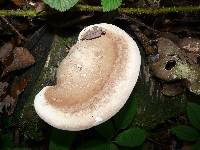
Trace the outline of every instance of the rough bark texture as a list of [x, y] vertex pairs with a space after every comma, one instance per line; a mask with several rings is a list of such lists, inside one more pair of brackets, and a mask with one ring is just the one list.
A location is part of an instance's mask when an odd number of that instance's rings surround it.
[[[45, 123], [41, 121], [34, 110], [33, 103], [35, 95], [45, 86], [54, 84], [56, 71], [58, 65], [61, 61], [67, 54], [66, 48], [70, 48], [75, 42], [77, 37], [76, 34], [66, 34], [65, 37], [49, 33], [44, 31], [43, 35], [36, 41], [27, 44], [26, 47], [30, 49], [36, 59], [36, 64], [25, 73], [33, 77], [31, 83], [19, 99], [18, 102], [18, 106], [13, 120], [18, 126], [24, 135], [33, 139], [41, 140], [44, 136], [43, 131]], [[143, 60], [140, 74], [139, 79], [133, 91], [132, 95], [137, 101], [137, 109], [138, 111], [135, 119], [133, 123], [133, 126], [143, 127], [147, 129], [152, 129], [157, 125], [172, 117], [176, 117], [185, 111], [186, 101], [190, 97], [185, 92], [181, 95], [173, 97], [169, 97], [161, 95], [161, 86], [160, 81], [151, 76], [149, 69], [149, 65], [145, 61], [145, 57], [143, 54]], [[143, 53], [142, 47], [140, 52]], [[191, 96], [195, 99], [199, 98]]]
[[59, 63], [67, 54], [67, 50], [66, 48], [70, 47], [75, 40], [75, 36], [73, 35], [69, 35], [68, 33], [67, 37], [62, 37], [62, 38], [55, 34], [51, 34], [46, 31], [45, 30], [43, 34], [42, 35], [39, 31], [39, 37], [33, 37], [39, 40], [34, 43], [27, 43], [26, 46], [30, 48], [35, 55], [35, 58], [37, 58], [35, 66], [34, 66], [25, 73], [26, 75], [30, 75], [32, 77], [32, 81], [25, 91], [22, 95], [23, 96], [19, 97], [17, 108], [14, 119], [14, 123], [17, 123], [17, 125], [22, 132], [26, 137], [30, 137], [31, 139], [40, 140], [43, 138], [43, 125], [45, 125], [40, 119], [36, 113], [33, 106], [33, 102], [36, 94], [45, 86], [54, 84], [55, 80], [55, 76], [57, 67]]

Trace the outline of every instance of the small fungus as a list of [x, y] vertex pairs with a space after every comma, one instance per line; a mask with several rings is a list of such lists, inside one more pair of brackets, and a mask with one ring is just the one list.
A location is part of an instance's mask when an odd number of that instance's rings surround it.
[[87, 129], [102, 123], [106, 121], [116, 114], [124, 105], [131, 93], [136, 83], [139, 73], [141, 61], [140, 53], [136, 42], [123, 30], [111, 24], [102, 23], [89, 26], [85, 28], [80, 32], [77, 43], [71, 48], [68, 55], [62, 61], [57, 71], [57, 81], [55, 86], [48, 86], [43, 88], [36, 96], [34, 102], [34, 106], [37, 113], [43, 120], [52, 126], [64, 130], [77, 131]]

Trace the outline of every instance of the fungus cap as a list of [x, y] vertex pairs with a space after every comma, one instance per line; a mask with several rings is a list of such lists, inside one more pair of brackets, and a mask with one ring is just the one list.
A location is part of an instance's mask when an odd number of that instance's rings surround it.
[[58, 68], [57, 73], [57, 82], [55, 86], [48, 86], [43, 88], [36, 96], [34, 102], [34, 106], [37, 113], [43, 120], [55, 128], [72, 131], [77, 131], [87, 129], [97, 125], [106, 121], [116, 114], [123, 106], [126, 102], [132, 91], [136, 83], [139, 73], [141, 61], [140, 53], [136, 42], [123, 30], [118, 27], [111, 24], [102, 23], [100, 24], [90, 25], [82, 30], [79, 35], [77, 43], [71, 48], [68, 55], [63, 59]]

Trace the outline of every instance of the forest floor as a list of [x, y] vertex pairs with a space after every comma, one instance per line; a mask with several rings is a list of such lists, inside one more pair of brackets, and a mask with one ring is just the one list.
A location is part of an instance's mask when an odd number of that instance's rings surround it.
[[[146, 136], [145, 141], [139, 144], [132, 146], [136, 149], [153, 150], [191, 150], [196, 141], [196, 150], [200, 149], [200, 142], [198, 142], [199, 135], [193, 140], [187, 140], [195, 137], [177, 138], [177, 133], [170, 130], [178, 125], [194, 125], [195, 129], [200, 129], [194, 122], [200, 125], [200, 120], [192, 121], [189, 112], [191, 106], [189, 102], [200, 104], [200, 9], [199, 11], [200, 2], [184, 0], [183, 1], [175, 0], [168, 1], [162, 0], [158, 1], [140, 0], [128, 0], [123, 3], [122, 8], [143, 8], [131, 12], [121, 9], [108, 12], [103, 12], [98, 9], [80, 10], [78, 5], [76, 9], [65, 12], [58, 12], [47, 6], [41, 0], [13, 0], [9, 1], [5, 0], [1, 0], [0, 3], [0, 144], [0, 149], [34, 149], [38, 150], [57, 149], [61, 150], [65, 149], [98, 149], [97, 145], [101, 145], [102, 141], [111, 144], [106, 149], [134, 149], [114, 142], [116, 136], [131, 128], [138, 128], [146, 131]], [[98, 127], [87, 130], [74, 133], [68, 132], [64, 133], [49, 126], [38, 118], [33, 109], [33, 100], [36, 93], [45, 85], [53, 85], [55, 82], [55, 74], [58, 63], [67, 55], [66, 48], [68, 49], [75, 43], [78, 33], [86, 26], [93, 24], [102, 22], [111, 23], [125, 30], [139, 45], [142, 57], [142, 65], [139, 79], [130, 99], [134, 99], [138, 102], [133, 104], [130, 102], [124, 107], [127, 117], [136, 104], [137, 110], [125, 127], [119, 127], [114, 118], [105, 126], [99, 129]], [[85, 4], [92, 6], [100, 6], [99, 2], [89, 2], [86, 0], [80, 2], [82, 7]], [[184, 9], [180, 11], [172, 8], [177, 7], [187, 7], [196, 8], [193, 10]], [[52, 58], [49, 67], [45, 68], [45, 64], [48, 58]], [[66, 138], [68, 142], [63, 144], [62, 138]], [[19, 9], [24, 11], [19, 14]], [[109, 140], [104, 136], [110, 136]], [[87, 142], [88, 146], [82, 146]], [[164, 10], [165, 7], [172, 9]], [[8, 12], [4, 10], [13, 10]], [[200, 113], [199, 109], [196, 114]]]

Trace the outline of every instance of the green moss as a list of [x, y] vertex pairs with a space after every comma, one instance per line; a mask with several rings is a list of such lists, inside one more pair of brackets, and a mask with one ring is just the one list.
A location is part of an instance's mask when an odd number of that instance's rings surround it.
[[[162, 123], [168, 119], [172, 117], [175, 117], [179, 115], [185, 111], [186, 102], [186, 98], [185, 94], [179, 95], [180, 96], [171, 97], [163, 96], [161, 92], [161, 87], [158, 81], [157, 81], [153, 79], [149, 79], [152, 81], [148, 82], [144, 80], [145, 79], [140, 78], [133, 92], [134, 96], [137, 101], [137, 107], [138, 111], [135, 119], [133, 123], [134, 126], [138, 126], [147, 129], [153, 129], [157, 125]], [[153, 90], [152, 88], [153, 85]]]
[[178, 63], [175, 68], [172, 74], [176, 77], [173, 78], [184, 79], [189, 79], [191, 81], [197, 80], [197, 79], [199, 75], [195, 70], [196, 69], [191, 66], [185, 63], [184, 64], [182, 63]]

